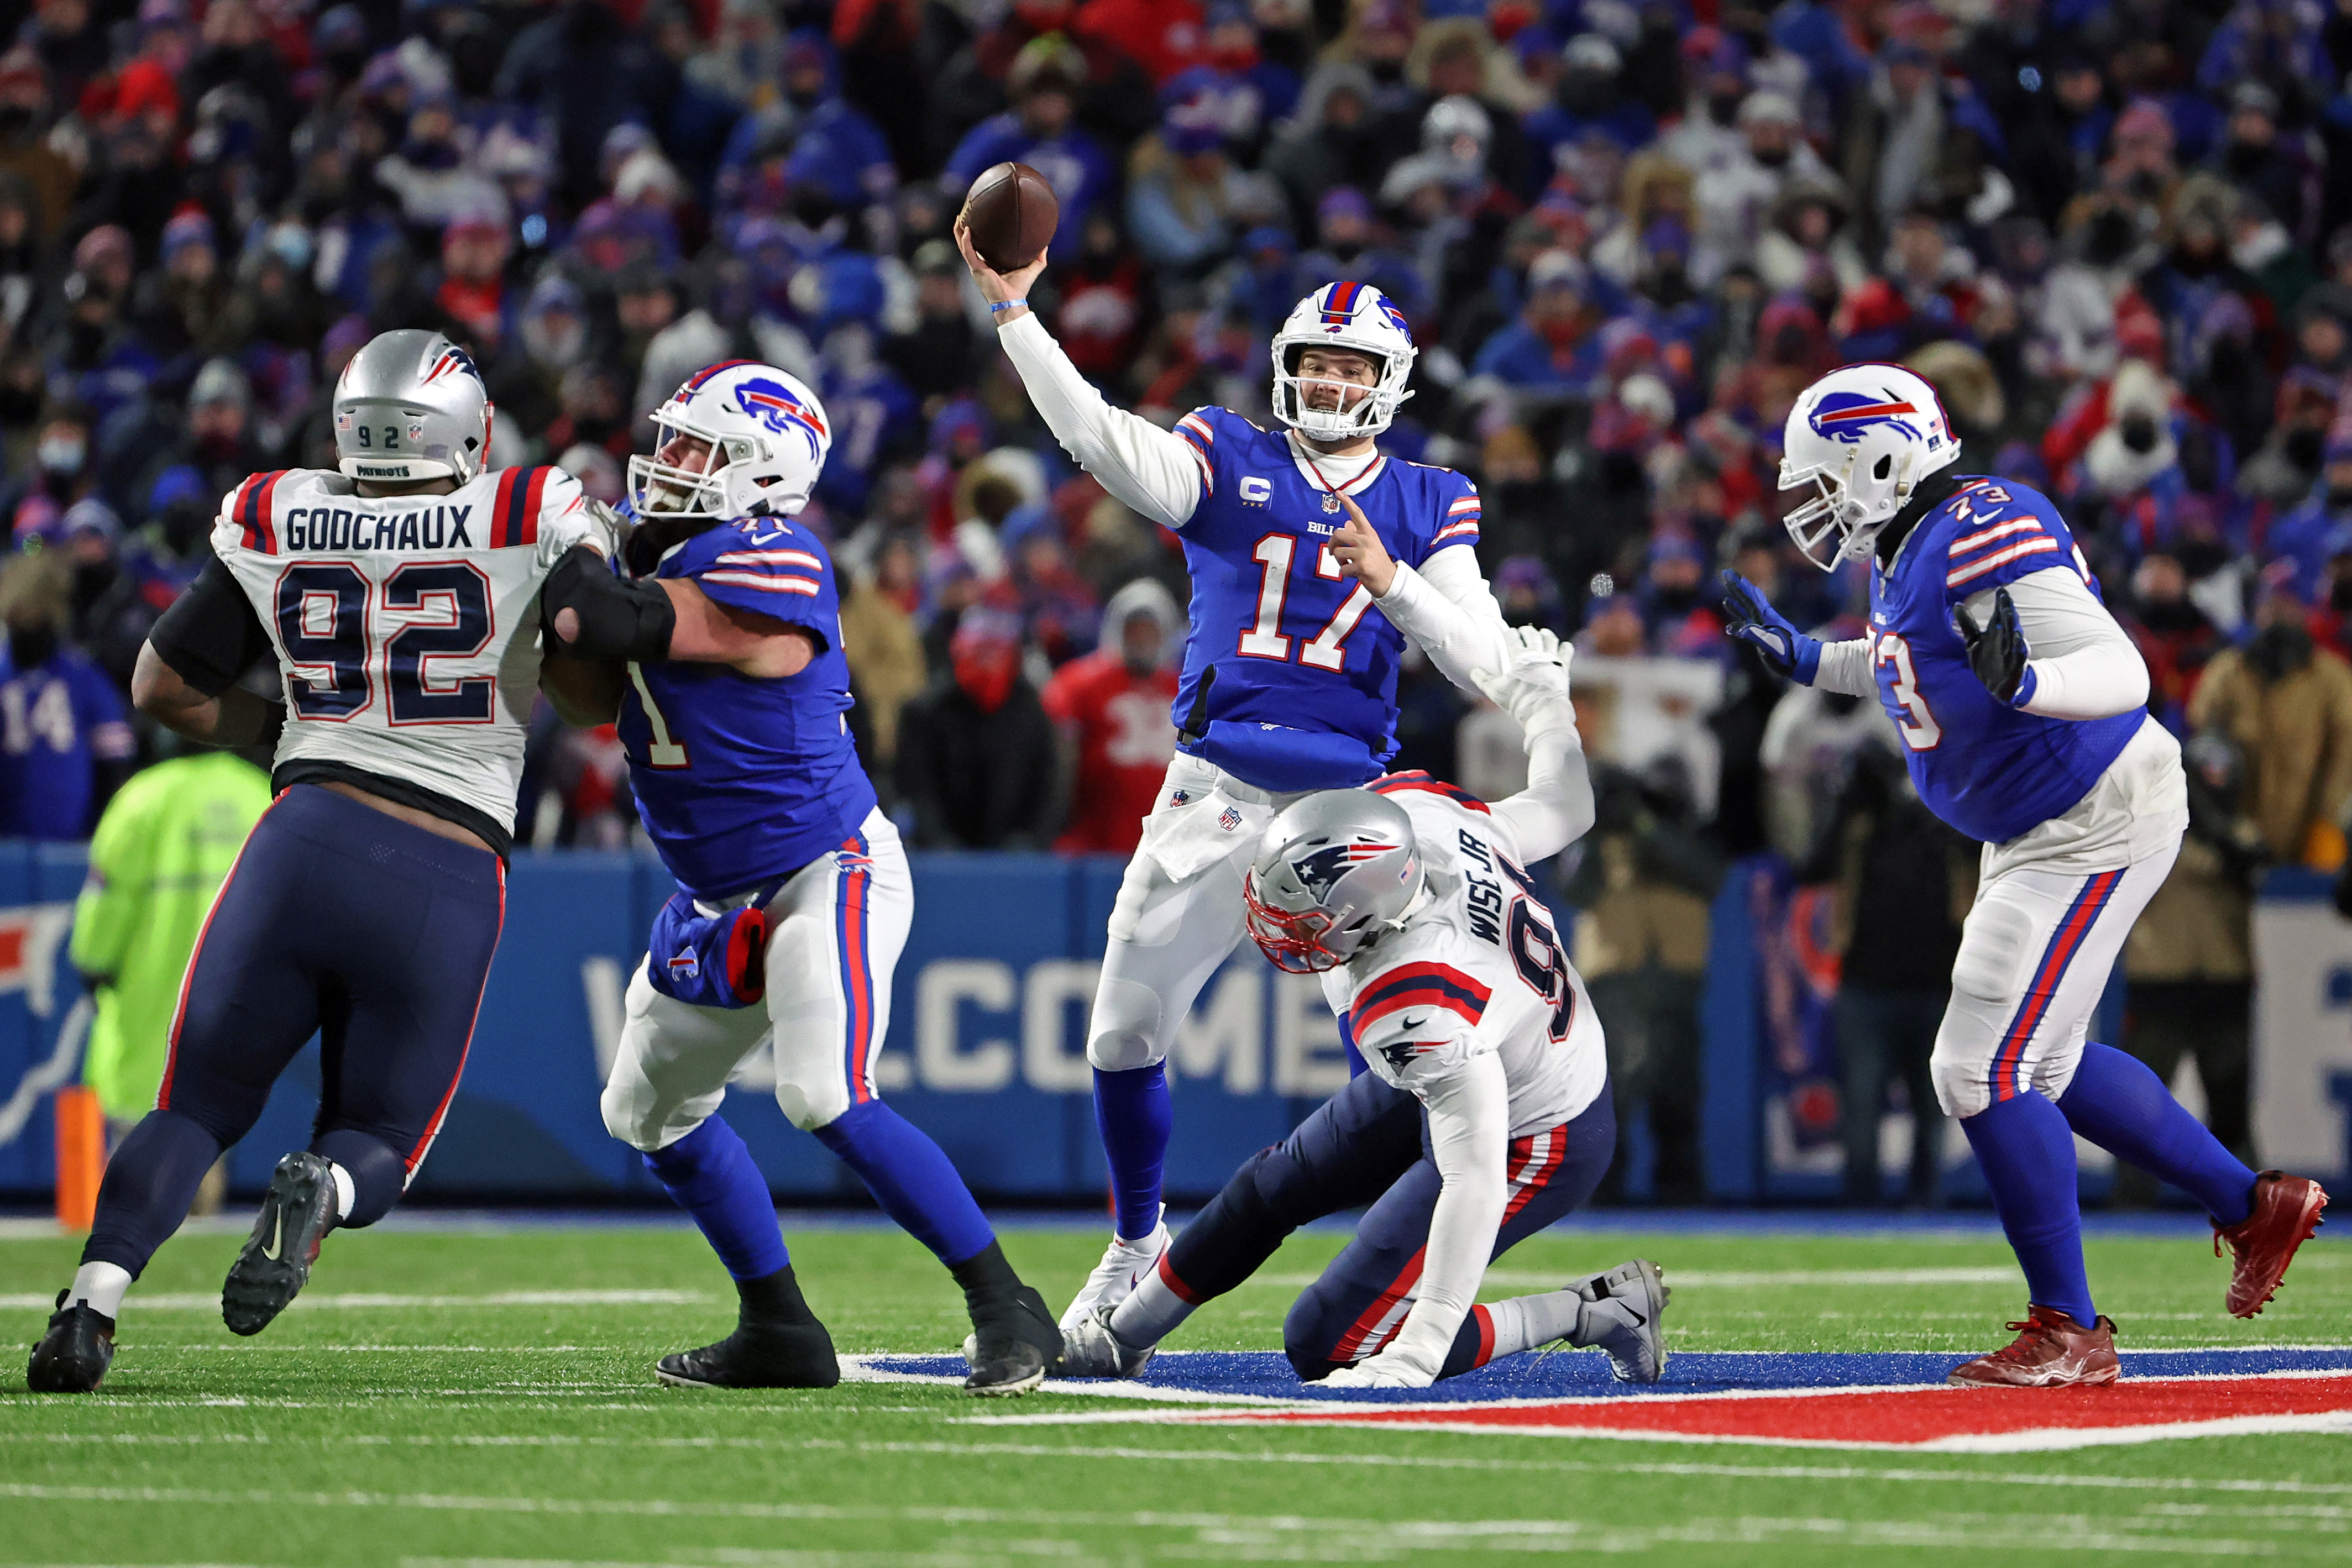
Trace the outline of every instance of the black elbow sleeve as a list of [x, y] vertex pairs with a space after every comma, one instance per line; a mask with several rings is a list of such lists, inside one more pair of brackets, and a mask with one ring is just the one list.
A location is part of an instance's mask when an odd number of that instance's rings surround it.
[[623, 660], [642, 664], [666, 659], [677, 622], [674, 606], [657, 580], [626, 580], [615, 575], [602, 555], [585, 546], [575, 546], [560, 558], [541, 589], [542, 624], [551, 647], [571, 656], [600, 661]]

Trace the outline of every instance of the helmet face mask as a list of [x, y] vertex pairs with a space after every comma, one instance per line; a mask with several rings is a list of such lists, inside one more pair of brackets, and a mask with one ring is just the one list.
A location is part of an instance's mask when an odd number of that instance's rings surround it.
[[[731, 361], [698, 371], [650, 416], [658, 432], [656, 453], [629, 459], [627, 492], [639, 517], [715, 522], [746, 517], [792, 515], [806, 505], [830, 449], [829, 423], [814, 392], [784, 371], [751, 361]], [[663, 458], [679, 437], [702, 442], [707, 449], [699, 471]]]
[[412, 329], [382, 333], [354, 354], [339, 377], [331, 411], [340, 471], [348, 477], [372, 483], [407, 484], [440, 477], [467, 483], [485, 471], [490, 444], [493, 412], [487, 388], [470, 355], [441, 333]]
[[1787, 417], [1778, 488], [1783, 492], [1809, 489], [1814, 492], [1788, 513], [1783, 524], [1805, 558], [1826, 572], [1843, 561], [1868, 558], [1883, 528], [1906, 505], [1920, 481], [1957, 461], [1960, 447], [1932, 386], [1916, 373], [1895, 366], [1864, 364], [1832, 371], [1801, 392]]
[[[1345, 441], [1377, 435], [1393, 421], [1398, 405], [1412, 394], [1405, 389], [1417, 351], [1403, 317], [1378, 288], [1350, 281], [1328, 285], [1297, 304], [1274, 340], [1271, 351], [1274, 373], [1273, 410], [1277, 420], [1312, 439]], [[1375, 368], [1370, 384], [1301, 373], [1301, 362], [1308, 351], [1319, 349], [1360, 354]], [[1340, 391], [1334, 408], [1314, 408], [1313, 388], [1336, 387]]]
[[1398, 925], [1420, 893], [1422, 877], [1411, 821], [1396, 803], [1364, 790], [1328, 790], [1303, 797], [1269, 822], [1244, 885], [1247, 930], [1269, 961], [1288, 973], [1318, 973], [1340, 967]]

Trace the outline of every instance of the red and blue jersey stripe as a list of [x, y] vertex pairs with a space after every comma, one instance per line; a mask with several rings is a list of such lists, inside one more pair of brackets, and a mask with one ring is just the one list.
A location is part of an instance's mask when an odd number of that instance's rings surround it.
[[1424, 770], [1409, 770], [1382, 776], [1365, 787], [1372, 792], [1385, 795], [1411, 791], [1433, 793], [1470, 810], [1485, 814], [1491, 814], [1486, 803], [1455, 786], [1435, 779]]
[[874, 867], [868, 841], [859, 832], [843, 842], [836, 852], [835, 935], [839, 977], [845, 1006], [844, 1064], [852, 1105], [872, 1100], [870, 1064], [875, 1015], [873, 981], [869, 946], [870, 901]]
[[271, 555], [278, 554], [278, 545], [272, 515], [272, 506], [275, 486], [285, 476], [282, 470], [254, 476], [245, 482], [232, 502], [231, 514], [242, 530], [242, 547], [248, 551]]
[[501, 472], [492, 504], [488, 534], [491, 548], [512, 548], [536, 544], [540, 514], [551, 469], [541, 467], [512, 468]]
[[1321, 325], [1329, 329], [1340, 329], [1349, 326], [1365, 286], [1358, 282], [1343, 281], [1331, 285], [1321, 309]]
[[1354, 1000], [1348, 1021], [1355, 1038], [1360, 1041], [1374, 1022], [1392, 1012], [1410, 1008], [1427, 1007], [1450, 1010], [1474, 1025], [1478, 1022], [1491, 996], [1491, 989], [1467, 974], [1449, 965], [1427, 962], [1403, 965], [1379, 977]]

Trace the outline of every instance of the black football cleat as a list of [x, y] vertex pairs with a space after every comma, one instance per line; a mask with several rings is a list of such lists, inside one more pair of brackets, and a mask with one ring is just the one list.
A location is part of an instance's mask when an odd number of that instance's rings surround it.
[[49, 1318], [44, 1336], [33, 1349], [27, 1371], [27, 1384], [37, 1393], [88, 1393], [97, 1390], [113, 1359], [116, 1322], [86, 1304], [66, 1305], [70, 1292], [61, 1291], [58, 1298], [58, 1310]]
[[1063, 1336], [1041, 1294], [1032, 1287], [1024, 1285], [971, 1311], [975, 1331], [966, 1348], [971, 1370], [962, 1385], [966, 1393], [977, 1396], [1012, 1396], [1035, 1390], [1048, 1375], [1061, 1373], [1064, 1364]]
[[336, 1194], [328, 1159], [310, 1152], [286, 1155], [276, 1167], [251, 1234], [224, 1282], [222, 1317], [232, 1333], [249, 1336], [263, 1331], [292, 1301], [306, 1283], [323, 1239], [338, 1219]]
[[740, 1389], [764, 1388], [833, 1388], [840, 1380], [839, 1362], [829, 1334], [822, 1323], [813, 1319], [803, 1323], [741, 1322], [730, 1336], [710, 1345], [662, 1357], [656, 1366], [657, 1380], [668, 1385]]

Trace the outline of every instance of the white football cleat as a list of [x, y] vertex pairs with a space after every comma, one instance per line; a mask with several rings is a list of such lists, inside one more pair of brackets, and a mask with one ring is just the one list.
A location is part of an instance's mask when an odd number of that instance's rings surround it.
[[1105, 1306], [1076, 1326], [1064, 1331], [1064, 1367], [1060, 1376], [1077, 1378], [1132, 1378], [1140, 1377], [1156, 1353], [1156, 1345], [1138, 1349], [1118, 1339], [1109, 1327], [1114, 1307]]
[[1609, 1356], [1616, 1381], [1652, 1384], [1658, 1382], [1668, 1356], [1663, 1341], [1663, 1313], [1672, 1295], [1657, 1265], [1643, 1260], [1635, 1260], [1570, 1285], [1587, 1302], [1570, 1343], [1580, 1347], [1602, 1348]]
[[1153, 1269], [1171, 1243], [1163, 1204], [1151, 1233], [1133, 1243], [1116, 1237], [1058, 1322], [1066, 1342], [1072, 1332], [1093, 1318], [1100, 1309], [1114, 1309], [1127, 1298], [1143, 1276]]

